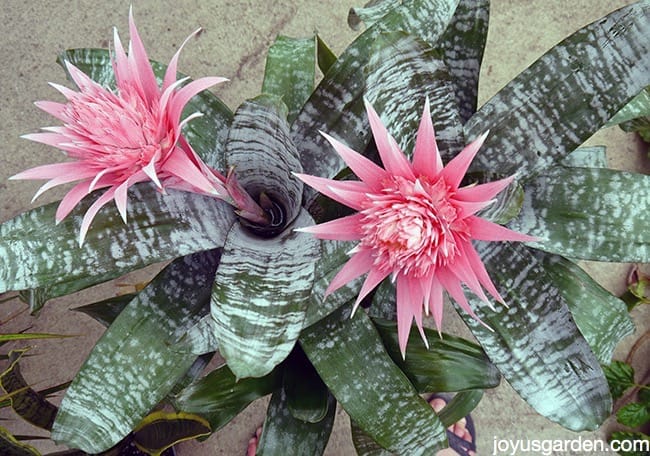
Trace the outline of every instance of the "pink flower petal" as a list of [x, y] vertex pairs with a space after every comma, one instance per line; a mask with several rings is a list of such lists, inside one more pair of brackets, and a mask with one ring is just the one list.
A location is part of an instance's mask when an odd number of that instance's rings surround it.
[[387, 172], [370, 160], [345, 145], [334, 138], [322, 132], [321, 133], [330, 143], [355, 175], [364, 182], [374, 191], [379, 191], [382, 187], [382, 181], [389, 176]]
[[352, 312], [353, 316], [362, 300], [378, 285], [390, 274], [390, 270], [383, 272], [376, 268], [370, 269], [357, 298], [353, 307]]
[[485, 201], [490, 200], [512, 183], [514, 176], [512, 176], [507, 178], [483, 184], [463, 187], [458, 189], [455, 195], [455, 199], [462, 201]]
[[481, 284], [498, 302], [505, 304], [505, 302], [496, 288], [489, 275], [480, 257], [474, 248], [469, 242], [463, 246], [463, 252], [467, 261]]
[[139, 76], [136, 80], [143, 91], [143, 98], [150, 102], [159, 98], [159, 88], [147, 54], [142, 41], [137, 30], [133, 16], [133, 11], [131, 6], [129, 13], [129, 30], [131, 47], [132, 51], [128, 57], [131, 67], [135, 69], [134, 73]]
[[192, 38], [196, 37], [202, 31], [201, 27], [187, 37], [180, 46], [170, 61], [167, 68], [163, 81], [162, 90], [164, 90], [175, 82], [177, 78], [177, 68], [178, 62], [181, 52], [184, 47], [189, 41]]
[[453, 188], [457, 188], [461, 182], [471, 163], [481, 146], [487, 137], [488, 132], [485, 133], [468, 145], [455, 157], [446, 165], [441, 174], [447, 183]]
[[406, 178], [411, 180], [415, 178], [409, 161], [399, 148], [394, 139], [386, 129], [383, 124], [379, 116], [369, 103], [364, 99], [366, 109], [375, 142], [383, 164], [385, 169], [389, 174]]
[[413, 169], [416, 175], [423, 175], [433, 179], [437, 177], [443, 168], [443, 164], [435, 138], [435, 134], [430, 112], [430, 106], [428, 96], [425, 101], [425, 105], [417, 134], [413, 158]]
[[363, 182], [353, 181], [337, 181], [320, 177], [297, 173], [293, 173], [293, 175], [323, 194], [343, 204], [356, 210], [362, 210], [362, 202], [366, 199], [365, 195], [369, 190], [368, 186]]
[[487, 241], [507, 241], [530, 242], [535, 242], [539, 240], [538, 238], [517, 232], [509, 229], [503, 226], [478, 217], [470, 217], [466, 219], [471, 231], [471, 236], [473, 239]]
[[219, 193], [212, 183], [183, 152], [180, 148], [176, 148], [175, 153], [172, 153], [162, 166], [161, 170], [177, 177], [189, 183], [194, 187], [206, 194], [218, 195]]
[[192, 81], [185, 86], [179, 89], [171, 99], [169, 103], [169, 118], [172, 123], [176, 124], [180, 121], [180, 117], [183, 109], [190, 99], [202, 91], [219, 83], [227, 81], [227, 79], [222, 77], [205, 77]]
[[371, 251], [367, 250], [360, 250], [351, 257], [331, 281], [325, 292], [324, 298], [325, 298], [349, 282], [370, 271], [373, 267], [374, 259]]
[[361, 222], [363, 218], [363, 214], [355, 213], [355, 214], [316, 225], [296, 229], [295, 231], [310, 233], [321, 239], [347, 241], [359, 240], [363, 235], [361, 228]]

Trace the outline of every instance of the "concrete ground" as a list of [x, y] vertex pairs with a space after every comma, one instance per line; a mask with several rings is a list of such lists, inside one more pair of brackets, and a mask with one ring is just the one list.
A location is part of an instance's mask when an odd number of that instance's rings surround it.
[[[128, 1], [96, 2], [84, 0], [70, 1], [24, 0], [20, 2], [4, 2], [0, 12], [3, 36], [0, 46], [3, 64], [0, 68], [1, 137], [0, 164], [0, 222], [35, 206], [29, 202], [40, 183], [6, 180], [9, 176], [30, 167], [60, 159], [54, 149], [24, 140], [18, 136], [56, 122], [31, 104], [36, 100], [59, 99], [47, 81], [64, 82], [63, 72], [55, 62], [57, 53], [69, 47], [108, 47], [114, 25], [127, 37]], [[346, 19], [350, 0], [322, 2], [309, 0], [268, 2], [224, 0], [208, 2], [193, 0], [135, 0], [133, 4], [138, 26], [151, 58], [166, 62], [187, 35], [200, 25], [205, 30], [200, 38], [189, 43], [182, 56], [179, 69], [193, 78], [216, 74], [232, 80], [214, 90], [232, 109], [260, 92], [266, 52], [276, 35], [307, 36], [316, 30], [338, 54], [358, 33], [347, 28]], [[585, 0], [563, 1], [493, 0], [489, 38], [483, 66], [480, 90], [480, 104], [485, 102], [512, 78], [565, 36], [616, 8], [633, 2], [624, 0]], [[0, 305], [0, 332], [13, 332], [29, 328], [33, 331], [78, 334], [82, 336], [59, 341], [33, 343], [32, 356], [25, 360], [23, 371], [28, 380], [40, 389], [68, 380], [74, 375], [102, 330], [99, 325], [69, 309], [85, 302], [118, 293], [118, 284], [109, 284], [49, 303], [37, 319], [29, 317], [15, 301]], [[477, 424], [479, 454], [493, 454], [494, 439], [570, 439], [576, 435], [540, 417], [513, 392], [506, 383], [487, 393], [473, 415]], [[255, 403], [223, 429], [202, 444], [191, 443], [181, 446], [181, 455], [243, 455], [249, 437], [263, 420], [265, 404], [263, 400]], [[632, 136], [613, 128], [590, 139], [591, 144], [609, 144], [610, 165], [616, 168], [650, 171], [646, 149]], [[589, 265], [588, 270], [612, 292], [622, 293], [629, 265]], [[336, 426], [326, 452], [329, 456], [354, 455], [345, 413], [339, 409]], [[33, 429], [14, 420], [1, 423], [15, 433], [33, 433]], [[62, 191], [51, 191], [39, 199], [39, 204], [61, 199]], [[646, 328], [650, 319], [647, 309], [641, 309], [633, 315]], [[635, 337], [628, 337], [617, 353], [622, 359]], [[602, 430], [595, 433], [582, 433], [582, 439], [603, 438]], [[466, 330], [456, 320], [451, 331], [466, 334]], [[37, 442], [35, 446], [49, 451], [54, 447], [46, 442]], [[9, 417], [7, 410], [0, 410], [0, 419]]]

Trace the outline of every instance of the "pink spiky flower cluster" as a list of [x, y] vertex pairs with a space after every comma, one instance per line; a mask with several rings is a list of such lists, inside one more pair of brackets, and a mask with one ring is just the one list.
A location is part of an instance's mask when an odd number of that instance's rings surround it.
[[533, 241], [532, 237], [519, 233], [474, 215], [492, 203], [495, 196], [512, 182], [512, 177], [484, 184], [459, 187], [471, 162], [486, 138], [487, 132], [467, 146], [444, 167], [438, 150], [427, 99], [417, 135], [412, 162], [405, 156], [372, 107], [365, 103], [371, 127], [384, 169], [330, 136], [323, 134], [360, 181], [340, 181], [302, 174], [297, 176], [323, 194], [357, 211], [352, 215], [314, 226], [301, 229], [323, 239], [361, 242], [350, 252], [352, 256], [334, 278], [326, 291], [326, 296], [358, 277], [367, 274], [354, 307], [383, 280], [390, 275], [396, 283], [399, 346], [404, 357], [411, 324], [414, 319], [426, 345], [423, 329], [423, 311], [430, 312], [439, 331], [442, 323], [443, 289], [469, 314], [478, 319], [469, 305], [462, 287], [463, 283], [481, 299], [489, 303], [483, 288], [497, 301], [504, 303], [472, 244], [472, 240], [491, 241]]
[[201, 113], [195, 113], [181, 120], [182, 108], [198, 93], [227, 79], [219, 77], [205, 77], [185, 84], [188, 78], [177, 80], [177, 64], [182, 48], [198, 30], [185, 40], [169, 63], [161, 87], [157, 82], [142, 41], [138, 33], [131, 10], [129, 15], [130, 41], [127, 55], [115, 29], [112, 61], [116, 84], [116, 91], [109, 90], [96, 83], [72, 64], [66, 61], [66, 67], [78, 88], [78, 92], [57, 84], [50, 84], [65, 96], [67, 103], [44, 101], [35, 103], [38, 107], [62, 121], [62, 126], [43, 128], [44, 132], [25, 135], [24, 138], [53, 146], [65, 152], [73, 161], [39, 166], [14, 175], [11, 179], [49, 179], [35, 194], [34, 199], [47, 190], [58, 185], [79, 181], [65, 196], [59, 205], [55, 216], [57, 223], [64, 219], [85, 196], [97, 189], [108, 188], [89, 208], [82, 221], [79, 240], [82, 244], [93, 219], [102, 206], [113, 199], [121, 216], [126, 223], [127, 191], [130, 186], [143, 181], [152, 181], [161, 191], [172, 188], [214, 196], [235, 205], [254, 221], [264, 221], [261, 209], [238, 187], [233, 175], [231, 180], [210, 168], [201, 160], [181, 133], [182, 126]]

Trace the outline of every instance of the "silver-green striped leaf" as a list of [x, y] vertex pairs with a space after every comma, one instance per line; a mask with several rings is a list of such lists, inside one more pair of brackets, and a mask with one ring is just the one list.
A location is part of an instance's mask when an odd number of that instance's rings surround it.
[[266, 239], [253, 235], [240, 225], [234, 225], [226, 240], [223, 257], [213, 286], [211, 312], [220, 352], [237, 378], [259, 377], [267, 374], [290, 353], [302, 328], [314, 278], [315, 264], [320, 252], [319, 243], [311, 234], [298, 232], [294, 229], [313, 225], [313, 220], [303, 209], [294, 222], [276, 237]]
[[617, 125], [637, 118], [650, 116], [650, 85], [643, 90], [618, 112], [610, 120], [605, 126], [610, 126]]
[[293, 121], [314, 89], [315, 77], [316, 56], [315, 41], [314, 37], [308, 38], [295, 38], [279, 35], [268, 51], [262, 88], [262, 93], [272, 94], [282, 99], [288, 110], [287, 119], [289, 123]]
[[[325, 77], [315, 90], [292, 125], [291, 132], [295, 143], [301, 154], [301, 159], [305, 173], [325, 177], [333, 177], [345, 167], [344, 163], [319, 132], [321, 130], [335, 137], [357, 151], [364, 151], [370, 139], [370, 133], [362, 99], [365, 86], [364, 66], [368, 63], [372, 46], [379, 33], [402, 30], [412, 34], [430, 43], [434, 42], [443, 33], [455, 10], [458, 0], [415, 0], [399, 6], [358, 37], [329, 69]], [[311, 190], [304, 200], [310, 203], [314, 195]]]
[[546, 273], [543, 265], [527, 247], [519, 243], [478, 243], [478, 250], [493, 281], [508, 307], [497, 303], [494, 311], [473, 295], [467, 294], [477, 314], [493, 331], [487, 329], [462, 311], [460, 313], [491, 360], [514, 389], [540, 414], [574, 431], [594, 430], [610, 415], [612, 402], [607, 383], [598, 361], [577, 327], [560, 291]]
[[606, 147], [605, 146], [584, 146], [576, 149], [560, 161], [563, 166], [572, 167], [605, 168], [608, 166], [607, 160]]
[[650, 84], [650, 3], [643, 1], [623, 8], [581, 29], [552, 49], [525, 70], [482, 107], [466, 124], [467, 137], [473, 137], [489, 129], [491, 133], [473, 163], [473, 169], [492, 170], [506, 175], [515, 174], [521, 177], [534, 175], [572, 151], [599, 129], [620, 109], [643, 88]]
[[289, 453], [293, 456], [316, 456], [322, 454], [330, 436], [334, 421], [336, 408], [336, 401], [333, 396], [328, 395], [327, 414], [319, 421], [314, 423], [301, 420], [294, 417], [289, 409], [289, 402], [285, 390], [281, 388], [273, 393], [268, 408], [258, 449], [255, 455], [264, 456], [285, 456]]
[[196, 356], [181, 349], [173, 342], [207, 312], [211, 287], [219, 259], [219, 251], [211, 250], [180, 258], [164, 269], [119, 315], [97, 343], [67, 391], [55, 420], [52, 432], [53, 440], [90, 453], [97, 453], [112, 447], [128, 434], [156, 404], [164, 398], [195, 361]]
[[650, 262], [650, 196], [650, 176], [608, 169], [554, 167], [531, 181], [525, 188], [525, 197], [520, 216], [511, 223], [513, 229], [539, 237], [540, 241], [529, 244], [540, 249], [572, 258], [602, 261], [635, 262]]
[[443, 59], [453, 79], [457, 105], [463, 124], [476, 112], [477, 107], [478, 89], [480, 68], [488, 32], [489, 12], [490, 4], [489, 0], [461, 0], [446, 31], [435, 46], [443, 55]]
[[568, 306], [578, 327], [601, 364], [610, 365], [615, 348], [622, 339], [634, 331], [634, 325], [624, 302], [609, 292], [592, 279], [583, 269], [573, 262], [560, 256], [540, 251], [533, 251], [536, 257], [543, 265], [548, 275], [560, 291]]
[[371, 0], [363, 7], [352, 7], [349, 12], [347, 21], [349, 26], [354, 30], [358, 30], [362, 22], [368, 27], [370, 27], [376, 22], [402, 3], [401, 0]]
[[433, 454], [446, 445], [445, 429], [429, 404], [421, 398], [408, 380], [387, 354], [381, 340], [368, 316], [360, 310], [350, 319], [350, 307], [345, 307], [329, 316], [320, 323], [304, 330], [300, 338], [300, 343], [307, 356], [325, 383], [353, 421], [378, 443], [389, 450], [403, 454], [416, 455]]
[[433, 120], [436, 133], [436, 140], [442, 157], [448, 159], [457, 154], [463, 147], [463, 130], [456, 103], [451, 77], [444, 64], [426, 42], [403, 32], [380, 33], [377, 37], [367, 66], [366, 97], [380, 115], [383, 123], [396, 140], [402, 151], [412, 153], [426, 97], [430, 99], [430, 114]]
[[222, 201], [186, 192], [172, 190], [165, 195], [159, 193], [153, 185], [143, 184], [132, 187], [128, 195], [127, 223], [123, 222], [115, 209], [109, 206], [102, 209], [94, 219], [84, 244], [80, 248], [78, 238], [82, 217], [94, 199], [90, 196], [80, 203], [71, 214], [58, 224], [53, 221], [57, 203], [46, 205], [22, 214], [0, 225], [0, 256], [3, 260], [0, 266], [0, 292], [45, 287], [48, 298], [69, 294], [89, 286], [109, 280], [130, 271], [153, 263], [167, 260], [191, 253], [223, 246], [227, 231], [236, 219], [231, 207]]
[[[189, 101], [183, 111], [181, 118], [185, 118], [198, 111], [203, 115], [185, 124], [182, 131], [185, 137], [196, 151], [208, 165], [224, 171], [223, 154], [230, 124], [232, 120], [233, 115], [229, 108], [217, 97], [209, 91], [203, 91]], [[103, 87], [115, 88], [114, 74], [108, 49], [83, 48], [67, 50], [60, 55], [58, 61], [67, 60], [78, 68]], [[167, 66], [155, 61], [150, 61], [152, 67], [160, 85]], [[179, 78], [184, 77], [183, 73], [179, 73]]]
[[304, 184], [291, 173], [301, 172], [302, 168], [297, 151], [289, 133], [289, 127], [286, 120], [287, 108], [279, 98], [271, 95], [260, 95], [254, 99], [244, 102], [236, 112], [226, 147], [226, 160], [229, 167], [234, 166], [237, 179], [253, 198], [259, 198], [260, 194], [264, 193], [281, 206], [285, 213], [280, 228], [291, 222], [300, 212]]

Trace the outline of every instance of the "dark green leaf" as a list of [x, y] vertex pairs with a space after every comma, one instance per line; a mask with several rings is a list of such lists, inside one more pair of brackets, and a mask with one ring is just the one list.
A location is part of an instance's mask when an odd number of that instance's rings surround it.
[[318, 66], [322, 73], [325, 75], [336, 61], [337, 59], [336, 55], [333, 52], [321, 38], [320, 36], [316, 35], [317, 45], [316, 49]]
[[113, 297], [94, 303], [89, 304], [72, 309], [84, 313], [85, 313], [103, 325], [107, 327], [111, 324], [124, 309], [137, 295], [137, 293], [131, 293]]
[[538, 251], [533, 251], [538, 260], [542, 263], [549, 277], [560, 291], [570, 310], [575, 322], [601, 364], [609, 364], [615, 348], [624, 337], [633, 333], [634, 325], [624, 302], [613, 295], [597, 283], [583, 270], [576, 264], [560, 256]]
[[444, 61], [451, 74], [454, 83], [457, 106], [464, 124], [476, 111], [480, 68], [487, 37], [489, 17], [489, 0], [461, 0], [447, 29], [438, 42], [434, 47], [442, 52]]
[[638, 118], [650, 116], [650, 86], [647, 86], [635, 97], [627, 104], [608, 122], [606, 126], [612, 126], [631, 121]]
[[485, 351], [507, 381], [539, 413], [569, 429], [577, 431], [597, 428], [609, 415], [612, 403], [606, 381], [598, 362], [573, 320], [562, 294], [547, 275], [542, 264], [523, 244], [499, 243], [477, 243], [478, 250], [495, 285], [508, 307], [497, 303], [494, 310], [473, 295], [468, 296], [479, 318], [493, 330], [488, 330], [464, 312], [459, 311]]
[[620, 398], [627, 389], [635, 385], [634, 378], [634, 371], [633, 367], [626, 363], [619, 361], [612, 361], [610, 365], [603, 366], [603, 370], [607, 379], [611, 393], [614, 399]]
[[293, 122], [298, 113], [314, 89], [315, 73], [315, 38], [300, 39], [279, 35], [274, 43], [269, 49], [266, 62], [262, 93], [272, 94], [282, 99], [288, 109], [287, 119], [289, 123]]
[[323, 380], [348, 414], [361, 428], [383, 447], [403, 454], [432, 454], [446, 444], [445, 429], [429, 405], [421, 398], [405, 376], [393, 363], [384, 348], [380, 338], [370, 320], [364, 312], [358, 311], [353, 319], [349, 317], [349, 306], [330, 315], [320, 323], [304, 330], [300, 339], [301, 346]]
[[444, 426], [451, 426], [470, 413], [478, 404], [483, 396], [483, 390], [470, 390], [466, 391], [460, 392], [453, 397], [438, 414]]
[[644, 404], [636, 403], [630, 403], [622, 407], [617, 413], [617, 419], [619, 423], [633, 428], [641, 426], [650, 420], [650, 408]]
[[302, 329], [314, 279], [315, 265], [319, 252], [319, 242], [311, 234], [295, 231], [296, 228], [314, 225], [311, 217], [303, 210], [292, 225], [288, 226], [279, 236], [266, 239], [255, 236], [239, 225], [235, 225], [229, 234], [224, 247], [224, 254], [213, 286], [211, 309], [214, 329], [220, 352], [237, 378], [265, 376], [290, 353]]
[[292, 416], [298, 420], [311, 423], [317, 423], [325, 417], [330, 407], [328, 404], [330, 395], [326, 386], [300, 347], [297, 345], [284, 364], [283, 389], [286, 401], [286, 406]]
[[258, 378], [248, 378], [237, 380], [227, 365], [223, 365], [187, 387], [173, 399], [174, 406], [179, 410], [198, 414], [206, 418], [210, 423], [213, 431], [217, 430], [227, 423], [254, 400], [269, 394], [281, 386], [282, 371], [278, 368], [266, 376]]
[[351, 422], [351, 432], [353, 444], [358, 456], [393, 456], [393, 453], [384, 449], [379, 445], [358, 426], [353, 422]]
[[479, 346], [461, 338], [445, 334], [440, 337], [436, 331], [424, 329], [429, 343], [429, 350], [423, 343], [417, 331], [410, 331], [406, 359], [402, 359], [398, 343], [396, 323], [384, 320], [374, 320], [374, 324], [380, 335], [387, 351], [395, 363], [407, 376], [419, 392], [436, 392], [459, 391], [480, 388], [492, 388], [498, 386], [500, 379], [500, 374], [494, 365], [488, 360], [487, 356]]
[[82, 216], [95, 198], [86, 198], [71, 214], [58, 224], [53, 221], [57, 203], [36, 208], [0, 225], [0, 256], [3, 260], [0, 270], [0, 291], [45, 287], [48, 298], [66, 295], [92, 285], [112, 279], [134, 269], [195, 252], [223, 246], [227, 231], [234, 222], [235, 216], [230, 206], [221, 201], [191, 193], [171, 190], [165, 196], [155, 190], [153, 185], [144, 184], [133, 187], [129, 193], [128, 222], [124, 223], [114, 208], [106, 207], [96, 215], [83, 247], [77, 244]]
[[402, 3], [400, 0], [371, 0], [363, 8], [355, 7], [351, 8], [348, 15], [348, 24], [353, 30], [358, 30], [362, 22], [365, 23], [366, 27], [370, 27], [375, 23]]
[[9, 359], [10, 365], [5, 371], [0, 374], [0, 382], [3, 388], [9, 395], [12, 409], [22, 418], [33, 425], [46, 430], [51, 430], [54, 419], [57, 412], [57, 407], [48, 401], [45, 396], [37, 392], [30, 387], [21, 374], [19, 366], [19, 361], [21, 357], [27, 350], [14, 350], [9, 353]]
[[540, 238], [539, 242], [529, 244], [534, 247], [569, 257], [602, 261], [637, 262], [650, 262], [650, 211], [650, 176], [608, 169], [553, 167], [530, 182], [525, 188], [525, 197], [520, 216], [510, 225], [514, 229]]
[[[223, 153], [229, 127], [232, 120], [232, 112], [219, 98], [207, 91], [203, 91], [188, 102], [180, 118], [184, 118], [196, 112], [203, 113], [201, 117], [192, 120], [184, 126], [183, 133], [193, 148], [203, 159], [207, 164], [220, 170], [224, 170]], [[89, 76], [93, 80], [106, 87], [115, 87], [114, 76], [109, 51], [105, 49], [72, 49], [64, 52], [60, 55], [58, 61], [67, 60]], [[166, 70], [167, 66], [151, 60], [152, 67], [160, 83]], [[179, 78], [185, 77], [180, 72]]]
[[2, 427], [0, 427], [0, 453], [4, 456], [41, 456], [41, 453], [33, 447], [18, 441], [9, 431]]
[[207, 313], [211, 287], [219, 259], [219, 253], [213, 250], [186, 256], [175, 261], [165, 268], [119, 315], [95, 346], [65, 395], [53, 427], [52, 436], [56, 440], [91, 453], [103, 451], [113, 446], [128, 434], [153, 407], [167, 395], [195, 361], [196, 356], [183, 350], [183, 346], [173, 343]]
[[638, 398], [639, 402], [644, 404], [648, 407], [650, 407], [650, 384], [646, 384], [643, 388], [641, 388], [638, 394]]
[[148, 454], [159, 455], [168, 448], [180, 442], [203, 436], [207, 436], [212, 432], [209, 423], [204, 419], [196, 415], [182, 412], [170, 412], [158, 411], [146, 416], [133, 432], [133, 437], [135, 445], [140, 449]]
[[292, 415], [284, 389], [280, 389], [274, 393], [269, 404], [258, 449], [256, 454], [262, 456], [284, 456], [289, 453], [293, 456], [314, 456], [322, 454], [330, 435], [334, 420], [336, 408], [336, 401], [333, 396], [329, 395], [326, 406], [327, 414], [319, 421], [315, 423], [301, 420]]
[[578, 31], [548, 52], [519, 75], [482, 107], [466, 124], [466, 136], [472, 138], [490, 129], [490, 134], [473, 163], [473, 169], [492, 170], [506, 175], [515, 174], [522, 178], [534, 175], [572, 151], [599, 129], [620, 109], [643, 88], [650, 84], [650, 3], [638, 2], [614, 12]]

